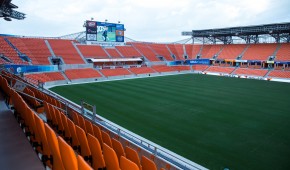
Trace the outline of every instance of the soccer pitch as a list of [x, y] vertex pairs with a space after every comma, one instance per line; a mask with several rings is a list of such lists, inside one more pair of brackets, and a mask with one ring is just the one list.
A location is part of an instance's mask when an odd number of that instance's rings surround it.
[[105, 82], [54, 87], [51, 90], [77, 103], [83, 99], [88, 102], [96, 105], [98, 114], [168, 149], [210, 169], [222, 169], [226, 168], [233, 169], [290, 169], [289, 159], [290, 155], [290, 84], [284, 83], [224, 77], [191, 74], [180, 75], [135, 79]]

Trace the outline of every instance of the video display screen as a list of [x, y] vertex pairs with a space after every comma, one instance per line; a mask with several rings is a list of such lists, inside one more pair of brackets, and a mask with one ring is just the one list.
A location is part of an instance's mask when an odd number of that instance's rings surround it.
[[109, 42], [124, 42], [124, 25], [122, 24], [110, 23], [106, 22], [88, 21], [86, 23], [86, 33], [87, 41]]

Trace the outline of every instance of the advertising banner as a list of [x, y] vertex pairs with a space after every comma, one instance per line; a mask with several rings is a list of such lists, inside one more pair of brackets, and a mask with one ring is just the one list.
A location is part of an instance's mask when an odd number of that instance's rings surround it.
[[5, 65], [4, 67], [8, 70], [9, 70], [15, 74], [25, 73], [36, 72], [49, 72], [58, 71], [58, 66], [56, 65], [37, 65], [39, 66], [35, 65]]
[[198, 65], [196, 64], [201, 65], [209, 65], [210, 64], [210, 60], [208, 59], [195, 59], [193, 60], [187, 60], [186, 61], [185, 60], [186, 64], [191, 65]]

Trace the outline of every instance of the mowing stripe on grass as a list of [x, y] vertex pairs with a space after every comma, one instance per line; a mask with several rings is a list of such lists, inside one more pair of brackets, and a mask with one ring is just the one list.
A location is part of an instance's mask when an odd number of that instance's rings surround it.
[[222, 169], [226, 167], [230, 169], [290, 169], [288, 161], [290, 154], [290, 106], [290, 85], [286, 83], [272, 82], [213, 76], [190, 74], [182, 75], [146, 78], [107, 82], [56, 87], [51, 90], [77, 103], [82, 99], [97, 106], [98, 114], [166, 148], [210, 169]]

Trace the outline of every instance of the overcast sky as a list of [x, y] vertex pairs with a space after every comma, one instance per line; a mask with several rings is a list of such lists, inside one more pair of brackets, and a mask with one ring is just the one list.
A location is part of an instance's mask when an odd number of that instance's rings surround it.
[[173, 42], [187, 38], [180, 35], [182, 31], [190, 31], [194, 29], [222, 28], [226, 27], [254, 25], [286, 22], [290, 22], [290, 0], [101, 0], [27, 0], [12, 0], [13, 3], [20, 7], [17, 10], [26, 14], [27, 18], [24, 20], [14, 20], [10, 22], [0, 19], [0, 34], [13, 34], [31, 36], [41, 36], [54, 37], [84, 31], [83, 24], [85, 20], [89, 20], [93, 17], [97, 21], [103, 21], [107, 20], [114, 23], [119, 21], [124, 24], [126, 29], [125, 36], [139, 41], [160, 42]]

